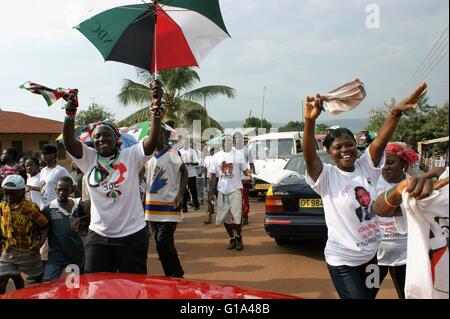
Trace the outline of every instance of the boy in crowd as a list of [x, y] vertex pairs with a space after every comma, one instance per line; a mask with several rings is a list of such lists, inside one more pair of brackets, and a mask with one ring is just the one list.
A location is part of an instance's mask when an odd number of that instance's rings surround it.
[[[80, 237], [79, 232], [82, 228], [87, 228], [88, 217], [86, 208], [80, 198], [73, 199], [69, 197], [73, 191], [73, 180], [68, 176], [63, 176], [58, 181], [56, 187], [57, 198], [44, 208], [42, 212], [47, 218], [49, 222], [48, 242], [49, 246], [48, 260], [46, 264], [43, 279], [44, 282], [59, 279], [65, 267], [72, 264], [78, 266], [82, 270], [84, 255], [83, 243]], [[83, 224], [83, 227], [79, 224]]]

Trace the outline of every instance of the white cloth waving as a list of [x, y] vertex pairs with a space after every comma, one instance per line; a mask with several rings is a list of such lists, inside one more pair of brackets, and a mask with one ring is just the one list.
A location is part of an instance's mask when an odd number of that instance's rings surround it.
[[405, 288], [405, 295], [407, 299], [449, 299], [449, 257], [448, 252], [449, 228], [449, 190], [448, 185], [438, 191], [435, 191], [431, 196], [421, 200], [416, 200], [410, 197], [406, 191], [403, 192], [403, 201], [408, 220], [408, 239], [407, 264]]
[[351, 111], [359, 105], [366, 96], [364, 85], [359, 79], [355, 79], [326, 94], [321, 95], [322, 100], [327, 103], [328, 109], [332, 115], [337, 115], [343, 112]]

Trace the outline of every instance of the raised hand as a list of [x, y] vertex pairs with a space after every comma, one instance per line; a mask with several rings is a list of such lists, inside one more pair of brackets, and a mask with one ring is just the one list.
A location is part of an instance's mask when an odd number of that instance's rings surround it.
[[161, 106], [162, 98], [164, 93], [163, 91], [161, 82], [159, 80], [155, 80], [151, 82], [150, 86], [152, 98], [152, 106]]
[[427, 83], [423, 83], [415, 89], [416, 90], [403, 100], [395, 105], [392, 110], [393, 114], [396, 115], [401, 115], [402, 112], [412, 109], [415, 109], [417, 105], [418, 100], [424, 96], [427, 92], [426, 90], [427, 88]]
[[315, 120], [319, 117], [321, 113], [323, 108], [322, 103], [323, 105], [323, 102], [320, 98], [320, 97], [319, 93], [318, 95], [317, 93], [316, 98], [307, 96], [305, 111], [304, 118], [305, 121], [310, 120]]

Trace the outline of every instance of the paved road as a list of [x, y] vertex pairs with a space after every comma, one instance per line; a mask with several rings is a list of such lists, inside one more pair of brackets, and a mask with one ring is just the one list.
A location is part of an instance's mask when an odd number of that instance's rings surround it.
[[[287, 246], [280, 247], [265, 233], [263, 225], [264, 211], [264, 202], [257, 199], [251, 199], [250, 223], [243, 228], [244, 251], [227, 251], [228, 240], [227, 235], [223, 226], [203, 225], [205, 210], [188, 213], [176, 231], [176, 244], [185, 273], [185, 278], [192, 279], [210, 280], [216, 282], [279, 292], [309, 298], [338, 298], [333, 286], [327, 270], [323, 255], [325, 242], [321, 241], [305, 242], [307, 241], [296, 242]], [[163, 275], [161, 267], [152, 241], [150, 247], [148, 270], [149, 274]], [[391, 280], [389, 277], [383, 284], [377, 298], [398, 298]]]
[[[176, 244], [185, 273], [185, 278], [203, 280], [273, 291], [309, 298], [338, 298], [331, 281], [326, 266], [323, 255], [324, 241], [306, 241], [296, 242], [284, 247], [279, 246], [265, 233], [263, 225], [264, 211], [264, 202], [260, 199], [251, 199], [250, 223], [243, 228], [244, 251], [227, 250], [228, 240], [227, 235], [223, 226], [215, 226], [214, 224], [204, 225], [205, 209], [203, 204], [200, 211], [187, 213], [176, 231]], [[148, 266], [148, 274], [153, 275], [163, 275], [163, 271], [157, 256], [153, 238], [150, 243]], [[397, 298], [390, 276], [382, 285], [378, 298]], [[14, 290], [11, 281], [7, 291]]]

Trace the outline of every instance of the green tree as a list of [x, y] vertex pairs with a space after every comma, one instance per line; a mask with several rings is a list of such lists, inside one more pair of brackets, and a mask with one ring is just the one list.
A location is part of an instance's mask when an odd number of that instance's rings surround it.
[[264, 118], [261, 123], [261, 120], [261, 119], [254, 117], [251, 117], [247, 118], [244, 124], [244, 128], [265, 128], [269, 130], [272, 128], [272, 124], [265, 119]]
[[96, 103], [92, 103], [88, 108], [87, 110], [83, 110], [78, 113], [75, 120], [76, 125], [86, 125], [100, 121], [109, 120], [114, 122], [114, 114], [110, 113], [107, 109], [107, 108], [101, 105]]
[[[392, 141], [401, 141], [417, 149], [417, 143], [421, 141], [448, 136], [448, 112], [449, 107], [448, 102], [441, 107], [428, 105], [428, 98], [425, 97], [418, 101], [417, 109], [408, 112], [403, 115], [393, 136]], [[390, 111], [391, 107], [388, 105], [383, 105], [385, 106], [371, 111], [371, 115], [369, 118], [369, 122], [367, 129], [371, 131], [379, 131], [381, 128]]]
[[[228, 98], [235, 98], [235, 89], [225, 86], [209, 86], [193, 89], [196, 84], [200, 82], [200, 78], [195, 70], [189, 67], [180, 67], [161, 71], [159, 79], [163, 85], [164, 91], [163, 103], [169, 108], [165, 118], [166, 122], [171, 121], [175, 127], [192, 127], [193, 120], [200, 120], [203, 127], [214, 127], [222, 129], [219, 123], [213, 119], [209, 117], [206, 108], [199, 103], [205, 103], [218, 96], [224, 96]], [[118, 123], [121, 126], [128, 126], [148, 119], [148, 105], [150, 105], [152, 98], [148, 87], [151, 81], [151, 76], [148, 71], [142, 70], [138, 72], [142, 83], [138, 83], [128, 79], [125, 80], [118, 98], [125, 106], [134, 103], [145, 107]]]
[[315, 134], [326, 134], [328, 130], [329, 126], [326, 124], [322, 123], [318, 123], [316, 126]]
[[279, 132], [298, 131], [303, 131], [304, 129], [304, 122], [294, 121], [290, 121], [284, 126], [279, 128]]

